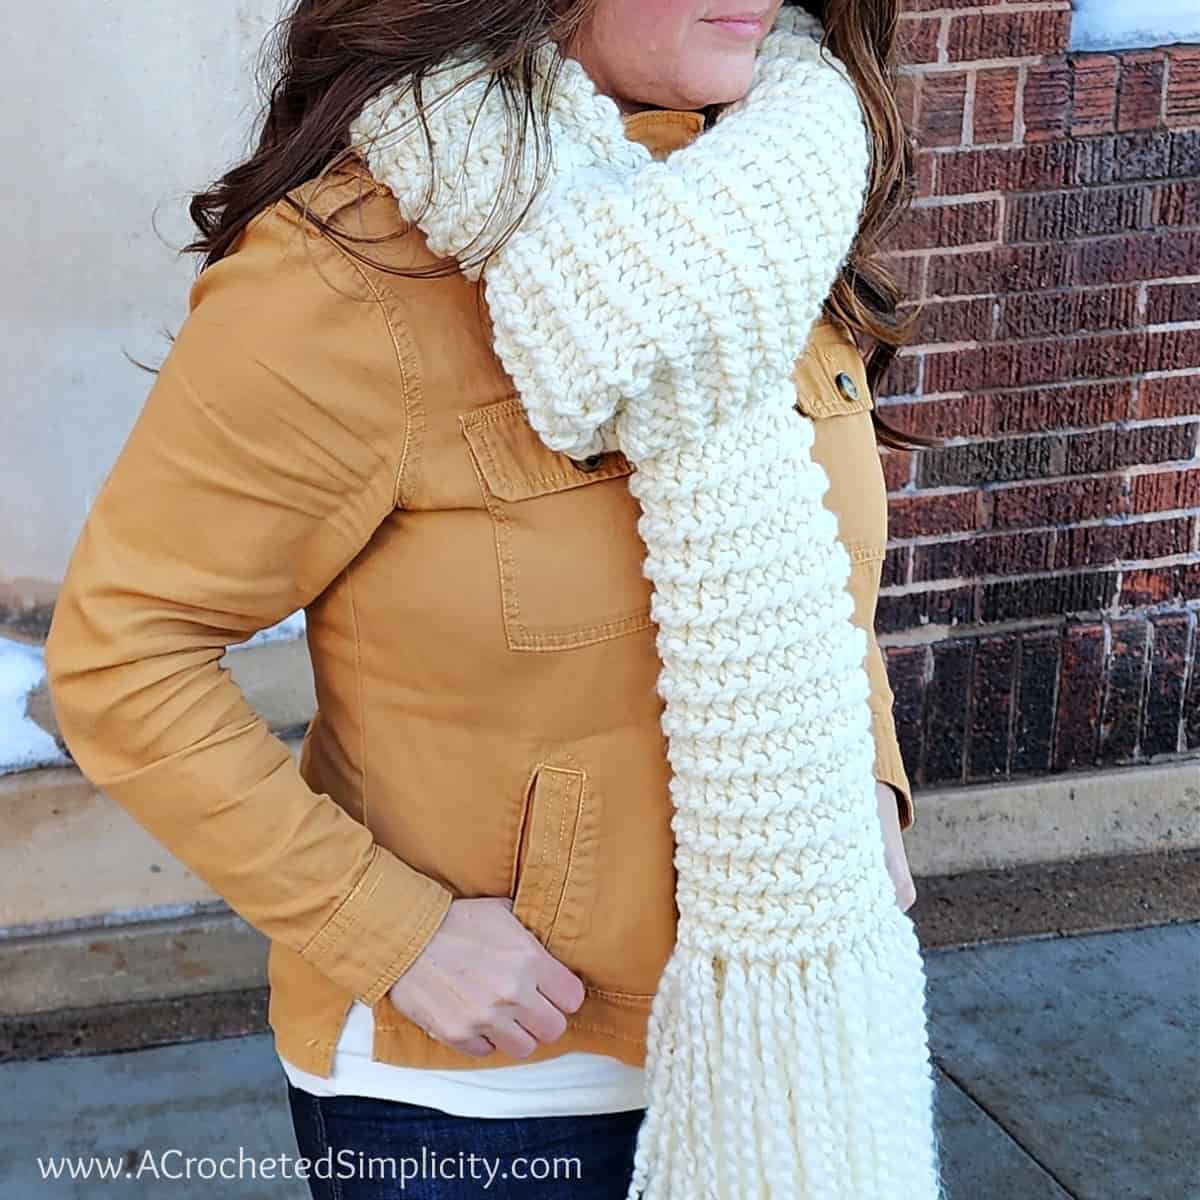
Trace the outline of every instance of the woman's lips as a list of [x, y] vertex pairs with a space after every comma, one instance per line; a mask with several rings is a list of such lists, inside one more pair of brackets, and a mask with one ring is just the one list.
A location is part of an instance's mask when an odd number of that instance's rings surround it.
[[732, 36], [748, 40], [755, 39], [761, 35], [764, 19], [761, 15], [748, 14], [708, 19], [703, 22]]

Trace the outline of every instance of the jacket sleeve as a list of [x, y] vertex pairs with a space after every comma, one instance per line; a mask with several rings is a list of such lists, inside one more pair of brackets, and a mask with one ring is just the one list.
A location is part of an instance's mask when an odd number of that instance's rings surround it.
[[357, 267], [333, 245], [279, 206], [257, 216], [234, 253], [205, 271], [191, 290], [190, 310], [123, 450], [96, 500], [72, 554], [46, 646], [50, 689], [63, 738], [83, 772], [256, 928], [290, 947], [365, 1004], [376, 1003], [431, 939], [453, 898], [449, 890], [384, 848], [330, 797], [310, 790], [288, 750], [252, 709], [219, 661], [227, 648], [311, 602], [352, 561], [396, 503], [407, 435], [405, 365], [399, 362], [387, 311]]
[[868, 649], [866, 659], [866, 667], [871, 687], [870, 704], [876, 752], [874, 766], [874, 778], [891, 786], [897, 795], [901, 831], [906, 830], [914, 824], [915, 818], [911, 787], [902, 757], [896, 732], [893, 713], [894, 697], [883, 656], [873, 631], [868, 629]]

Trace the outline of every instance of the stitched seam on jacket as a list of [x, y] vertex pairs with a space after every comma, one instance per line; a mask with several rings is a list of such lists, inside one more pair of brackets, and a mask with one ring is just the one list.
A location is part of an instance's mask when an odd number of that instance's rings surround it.
[[[568, 798], [574, 797], [574, 821], [569, 839], [563, 838], [567, 851], [565, 863], [562, 868], [562, 874], [551, 930], [557, 934], [564, 904], [577, 871], [579, 858], [579, 842], [583, 833], [584, 819], [584, 808], [587, 797], [587, 776], [585, 772], [572, 770], [570, 774], [576, 776], [576, 782], [568, 793], [567, 780], [563, 780], [563, 789]], [[573, 944], [578, 938], [560, 935], [556, 944], [561, 952], [564, 941]], [[564, 806], [563, 819], [564, 830], [568, 822], [568, 815]]]
[[390, 959], [364, 995], [368, 996], [372, 1004], [385, 995], [401, 972], [401, 964], [406, 964], [411, 957], [413, 948], [432, 914], [442, 904], [443, 898], [441, 892], [435, 892], [418, 914], [419, 919], [414, 922], [414, 930], [398, 953]]
[[[462, 427], [472, 444], [478, 442], [487, 448], [487, 461], [493, 477], [484, 481], [490, 489], [493, 478], [496, 486], [516, 489], [521, 483], [543, 487], [551, 491], [566, 491], [611, 479], [628, 476], [633, 473], [633, 465], [624, 454], [618, 451], [608, 452], [605, 456], [609, 461], [596, 470], [575, 475], [563, 465], [558, 465], [554, 472], [531, 473], [526, 471], [517, 479], [509, 475], [496, 457], [492, 443], [487, 434], [490, 427], [507, 424], [523, 412], [523, 403], [519, 399], [496, 402], [486, 407], [463, 414], [461, 418]], [[498, 499], [514, 502], [511, 497], [496, 493]], [[471, 440], [470, 432], [479, 431], [479, 437]]]
[[634, 993], [598, 988], [587, 986], [585, 992], [611, 1003], [627, 1005], [631, 1007], [643, 1007], [653, 1000], [653, 993]]
[[853, 563], [862, 563], [874, 561], [880, 561], [886, 556], [886, 549], [875, 542], [852, 539], [843, 542]]
[[[632, 1033], [601, 1022], [587, 1022], [577, 1021], [568, 1015], [567, 1019], [568, 1029], [602, 1034], [615, 1040], [637, 1044], [644, 1044], [645, 1038], [644, 1034]], [[415, 1025], [411, 1023], [407, 1025], [385, 1025], [375, 1026], [378, 1033], [385, 1034], [399, 1034], [410, 1035]], [[630, 994], [639, 1001], [637, 1007], [648, 1010], [653, 997]], [[590, 988], [585, 988], [585, 992], [606, 995]], [[326, 1049], [334, 1043], [321, 1043]]]
[[576, 630], [564, 633], [535, 634], [526, 632], [521, 641], [512, 643], [512, 648], [540, 652], [549, 652], [586, 646], [649, 628], [654, 622], [649, 612], [641, 611], [632, 615], [615, 618], [596, 624], [580, 627]]
[[359, 820], [368, 829], [368, 783], [366, 717], [363, 676], [360, 627], [354, 591], [353, 568], [349, 564], [344, 572], [354, 638], [356, 696], [357, 700], [360, 750], [359, 777], [360, 775]]
[[360, 894], [365, 888], [367, 899], [375, 892], [379, 886], [378, 861], [381, 850], [376, 846], [361, 877], [324, 924], [299, 951], [301, 957], [318, 958], [333, 944], [340, 939], [341, 935], [355, 923], [350, 911]]
[[[511, 551], [507, 515], [498, 508], [496, 500], [487, 484], [483, 469], [471, 439], [467, 438], [468, 452], [485, 507], [491, 520], [501, 595], [501, 616], [506, 643], [510, 649], [518, 649], [520, 639], [516, 631], [525, 632], [520, 622], [519, 605], [516, 594], [511, 563]], [[465, 434], [466, 422], [460, 416], [460, 424]], [[491, 449], [485, 445], [485, 451], [490, 457]]]
[[419, 449], [416, 443], [416, 434], [423, 430], [424, 417], [423, 406], [418, 406], [412, 394], [418, 388], [416, 366], [409, 337], [401, 335], [387, 301], [396, 299], [390, 292], [386, 295], [364, 270], [362, 265], [350, 256], [334, 239], [323, 233], [325, 238], [356, 273], [374, 298], [386, 325], [401, 378], [401, 389], [405, 410], [405, 423], [404, 436], [392, 490], [392, 508], [400, 506], [404, 500], [404, 478], [411, 461], [417, 462]]

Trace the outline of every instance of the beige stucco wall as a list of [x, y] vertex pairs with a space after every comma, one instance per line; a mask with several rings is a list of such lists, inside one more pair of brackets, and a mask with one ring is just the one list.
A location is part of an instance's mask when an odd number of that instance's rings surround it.
[[159, 331], [179, 328], [196, 264], [176, 251], [192, 234], [186, 211], [188, 192], [205, 185], [242, 155], [257, 112], [252, 63], [281, 0], [206, 0], [202, 3], [146, 4], [120, 0], [42, 0], [8, 7], [4, 15], [5, 70], [0, 80], [4, 117], [0, 130], [6, 202], [6, 276], [0, 292], [0, 416], [0, 607], [51, 599], [85, 512], [139, 410], [152, 379], [124, 357], [160, 362], [167, 345]]

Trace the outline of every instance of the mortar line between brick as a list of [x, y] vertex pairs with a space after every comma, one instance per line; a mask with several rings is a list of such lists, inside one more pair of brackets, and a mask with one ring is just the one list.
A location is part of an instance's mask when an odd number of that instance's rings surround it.
[[1023, 147], [1026, 143], [1026, 127], [1024, 105], [1025, 90], [1027, 85], [1029, 62], [1018, 63], [1016, 89], [1014, 101], [1013, 128], [1013, 140], [1016, 145]]
[[978, 71], [969, 71], [967, 75], [967, 83], [964, 101], [963, 123], [961, 131], [962, 144], [969, 146], [975, 144], [975, 114]]

